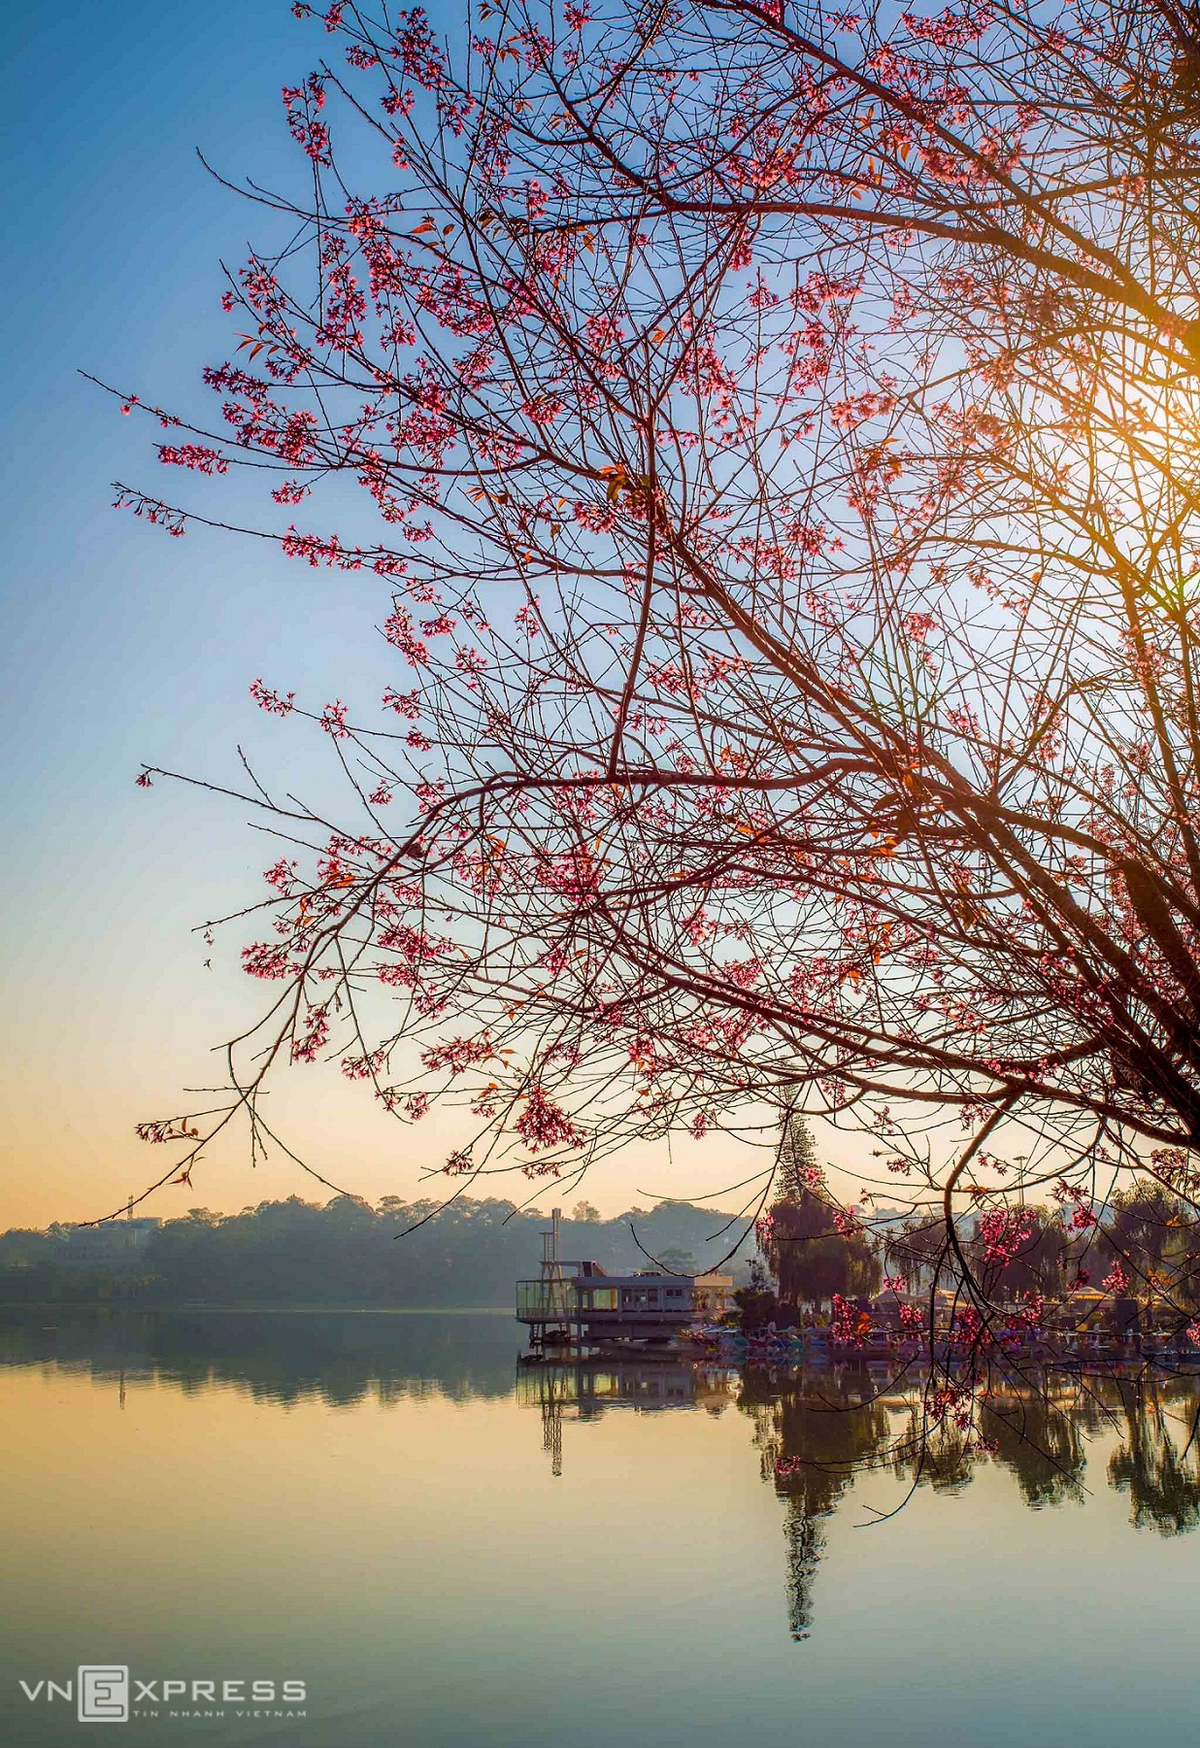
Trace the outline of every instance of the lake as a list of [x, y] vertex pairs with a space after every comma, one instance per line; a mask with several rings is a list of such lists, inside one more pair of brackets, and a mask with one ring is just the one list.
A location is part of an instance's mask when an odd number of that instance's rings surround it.
[[[131, 1718], [114, 1736], [146, 1745], [283, 1743], [291, 1748], [570, 1743], [573, 1748], [749, 1742], [760, 1748], [948, 1747], [1064, 1743], [1113, 1748], [1140, 1733], [1191, 1739], [1200, 1691], [1195, 1639], [1200, 1601], [1200, 1441], [1191, 1439], [1199, 1399], [1191, 1382], [1051, 1384], [1059, 1413], [1014, 1395], [990, 1455], [968, 1457], [941, 1440], [915, 1484], [905, 1405], [850, 1367], [811, 1377], [654, 1361], [616, 1366], [518, 1368], [521, 1332], [508, 1315], [483, 1313], [137, 1312], [27, 1309], [0, 1313], [0, 1404], [5, 1592], [0, 1739], [36, 1748], [91, 1739], [76, 1717], [78, 1666], [129, 1666]], [[272, 1683], [273, 1702], [253, 1703], [253, 1682]], [[302, 1683], [304, 1700], [282, 1703], [284, 1681]]]

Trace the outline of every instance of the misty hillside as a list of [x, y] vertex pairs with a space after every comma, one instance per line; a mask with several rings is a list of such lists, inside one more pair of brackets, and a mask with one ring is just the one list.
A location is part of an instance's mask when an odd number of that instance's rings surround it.
[[[15, 1230], [0, 1235], [0, 1300], [92, 1300], [113, 1297], [150, 1303], [271, 1304], [368, 1304], [406, 1306], [507, 1306], [513, 1303], [515, 1280], [538, 1274], [548, 1211], [517, 1212], [509, 1201], [460, 1199], [438, 1214], [436, 1202], [405, 1203], [390, 1196], [374, 1207], [359, 1199], [339, 1196], [323, 1206], [292, 1197], [225, 1216], [200, 1209], [142, 1232], [138, 1246], [122, 1251], [120, 1230], [55, 1226], [44, 1232]], [[603, 1221], [587, 1203], [578, 1203], [562, 1226], [561, 1254], [565, 1259], [592, 1258], [610, 1272], [629, 1272], [659, 1264], [682, 1273], [717, 1267], [747, 1231], [750, 1220], [672, 1200]], [[752, 1236], [725, 1267], [741, 1278], [754, 1251]], [[98, 1254], [110, 1238], [113, 1254]]]

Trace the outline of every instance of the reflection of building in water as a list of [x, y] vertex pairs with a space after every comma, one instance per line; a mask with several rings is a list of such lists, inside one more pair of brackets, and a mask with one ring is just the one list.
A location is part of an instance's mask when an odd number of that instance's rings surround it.
[[653, 1411], [675, 1408], [702, 1408], [717, 1415], [735, 1400], [736, 1375], [732, 1370], [671, 1361], [598, 1361], [581, 1358], [573, 1362], [547, 1362], [521, 1366], [517, 1374], [516, 1397], [521, 1406], [540, 1408], [543, 1424], [543, 1441], [556, 1476], [562, 1473], [562, 1421], [590, 1421], [598, 1419], [607, 1409], [618, 1408]]
[[[550, 1456], [552, 1473], [556, 1478], [562, 1475], [562, 1428], [563, 1408], [569, 1384], [566, 1377], [547, 1372], [541, 1380], [543, 1387], [539, 1394], [543, 1428], [543, 1450]], [[520, 1375], [518, 1381], [518, 1399], [520, 1394]]]
[[605, 1344], [666, 1342], [686, 1327], [722, 1316], [731, 1302], [733, 1279], [723, 1274], [679, 1275], [649, 1270], [630, 1275], [609, 1275], [593, 1260], [566, 1261], [559, 1257], [560, 1209], [554, 1209], [551, 1228], [543, 1234], [543, 1254], [540, 1277], [517, 1282], [517, 1319], [530, 1327], [530, 1344], [537, 1353], [553, 1346], [597, 1347]]
[[[787, 1626], [794, 1640], [808, 1639], [814, 1621], [814, 1588], [826, 1547], [824, 1528], [860, 1473], [883, 1471], [940, 1492], [956, 1492], [969, 1485], [981, 1464], [992, 1463], [1010, 1472], [1031, 1507], [1055, 1506], [1078, 1496], [1086, 1458], [1083, 1434], [1103, 1423], [1106, 1413], [1095, 1396], [1082, 1399], [1076, 1382], [1045, 1376], [1042, 1387], [994, 1393], [984, 1416], [989, 1449], [985, 1455], [948, 1420], [933, 1428], [922, 1422], [920, 1390], [882, 1394], [868, 1370], [848, 1367], [807, 1373], [786, 1368], [726, 1367], [641, 1355], [639, 1357], [528, 1362], [517, 1371], [516, 1400], [542, 1414], [543, 1443], [555, 1475], [562, 1474], [564, 1422], [595, 1420], [612, 1407], [654, 1410], [703, 1407], [717, 1414], [733, 1402], [752, 1418], [763, 1476], [784, 1506]], [[1180, 1456], [1166, 1434], [1159, 1394], [1151, 1389], [1144, 1397], [1127, 1392], [1111, 1406], [1122, 1410], [1129, 1437], [1109, 1466], [1113, 1485], [1130, 1487], [1135, 1521], [1172, 1532], [1200, 1521], [1200, 1453]]]

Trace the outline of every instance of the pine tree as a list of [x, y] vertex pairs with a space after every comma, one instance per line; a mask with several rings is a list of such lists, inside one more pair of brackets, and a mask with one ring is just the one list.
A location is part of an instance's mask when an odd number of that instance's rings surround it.
[[860, 1229], [841, 1229], [836, 1200], [826, 1192], [813, 1138], [804, 1116], [792, 1106], [784, 1114], [776, 1163], [776, 1197], [758, 1225], [759, 1246], [778, 1285], [780, 1300], [787, 1304], [813, 1303], [828, 1300], [835, 1293], [853, 1296], [868, 1294], [877, 1288], [881, 1272], [870, 1238]]
[[813, 1186], [819, 1171], [815, 1142], [805, 1117], [793, 1107], [789, 1107], [783, 1117], [779, 1147], [776, 1160], [776, 1178], [779, 1200], [799, 1202], [805, 1189]]

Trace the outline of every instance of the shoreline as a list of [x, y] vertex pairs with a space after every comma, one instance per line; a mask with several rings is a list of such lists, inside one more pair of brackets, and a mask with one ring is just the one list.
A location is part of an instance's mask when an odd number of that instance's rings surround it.
[[297, 1304], [283, 1305], [256, 1303], [218, 1304], [207, 1302], [150, 1303], [131, 1300], [86, 1301], [78, 1300], [21, 1300], [17, 1301], [0, 1301], [0, 1312], [19, 1310], [47, 1311], [167, 1313], [174, 1314], [184, 1313], [293, 1315], [306, 1314], [407, 1316], [444, 1315], [462, 1316], [477, 1315], [516, 1317], [510, 1307], [484, 1306], [385, 1306], [342, 1304]]

